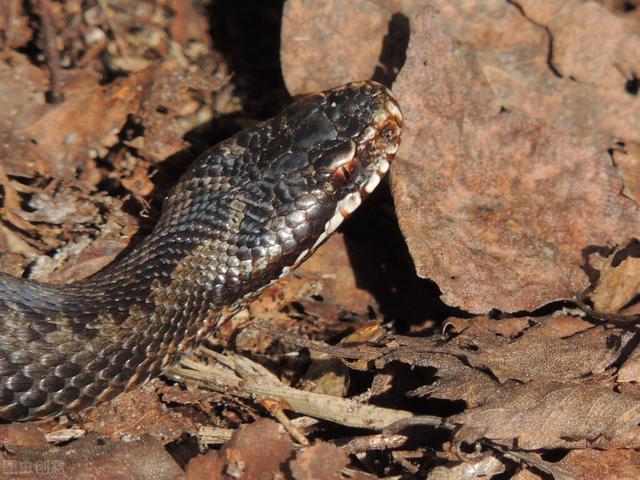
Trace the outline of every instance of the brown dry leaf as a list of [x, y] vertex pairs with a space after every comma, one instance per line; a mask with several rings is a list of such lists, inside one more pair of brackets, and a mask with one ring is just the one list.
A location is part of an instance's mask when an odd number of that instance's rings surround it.
[[[633, 88], [633, 75], [640, 56], [638, 30], [640, 16], [635, 8], [624, 12], [620, 1], [614, 8], [603, 2], [575, 0], [520, 0], [505, 2], [500, 0], [459, 2], [452, 0], [437, 0], [428, 2], [440, 12], [447, 31], [478, 63], [482, 74], [501, 104], [509, 110], [516, 109], [580, 138], [588, 139], [603, 149], [610, 147], [615, 139], [628, 143], [638, 143], [640, 118]], [[405, 2], [403, 10], [414, 13], [427, 3], [423, 0]]]
[[131, 441], [110, 442], [92, 435], [62, 447], [43, 446], [39, 447], [23, 447], [11, 453], [0, 452], [0, 457], [3, 467], [4, 478], [19, 479], [45, 478], [55, 480], [78, 479], [111, 480], [119, 478], [141, 480], [171, 480], [184, 479], [184, 473], [159, 441], [147, 434], [139, 440]]
[[632, 335], [616, 329], [599, 326], [566, 338], [556, 338], [536, 334], [536, 328], [529, 329], [521, 336], [510, 342], [486, 348], [481, 344], [477, 344], [479, 352], [468, 353], [467, 359], [473, 367], [489, 369], [501, 382], [511, 379], [523, 381], [531, 380], [550, 381], [566, 381], [582, 378], [590, 374], [601, 374], [620, 354], [621, 350]]
[[[388, 346], [389, 350], [386, 354], [375, 360], [375, 368], [380, 369], [390, 366], [396, 361], [412, 367], [427, 367], [436, 369], [436, 380], [408, 392], [407, 396], [418, 397], [430, 397], [451, 400], [463, 400], [470, 406], [479, 405], [494, 393], [500, 386], [489, 374], [469, 366], [459, 357], [467, 351], [457, 345], [452, 347], [444, 345], [436, 337], [420, 337], [414, 338], [396, 336]], [[418, 372], [413, 375], [417, 378]]]
[[12, 423], [0, 425], [0, 444], [2, 448], [11, 451], [17, 447], [28, 446], [47, 445], [47, 442], [43, 432], [38, 429], [36, 423]]
[[433, 383], [425, 385], [406, 393], [410, 397], [424, 397], [448, 400], [463, 400], [469, 408], [480, 405], [500, 388], [499, 384], [489, 375], [481, 370], [469, 367], [461, 360], [451, 355], [432, 353], [424, 358], [421, 366], [429, 366], [437, 369], [436, 374], [437, 378]]
[[583, 480], [598, 480], [605, 479], [628, 480], [637, 480], [640, 476], [640, 456], [638, 452], [634, 450], [619, 449], [606, 451], [590, 449], [576, 450], [571, 451], [559, 462], [556, 465], [566, 468], [575, 473], [577, 477]]
[[134, 439], [149, 434], [166, 444], [176, 440], [186, 433], [196, 434], [198, 428], [192, 420], [169, 408], [161, 402], [155, 390], [157, 384], [161, 388], [162, 384], [159, 380], [155, 380], [142, 387], [123, 393], [111, 401], [100, 403], [96, 407], [81, 411], [80, 416], [83, 428], [101, 435], [115, 441], [123, 438]]
[[636, 296], [640, 293], [640, 242], [633, 240], [622, 247], [616, 249], [609, 258], [609, 262], [600, 269], [600, 275], [596, 286], [590, 297], [596, 310], [605, 313], [617, 313]]
[[640, 382], [640, 348], [636, 346], [617, 372], [617, 381], [625, 383], [628, 382]]
[[[448, 17], [430, 11], [413, 19], [411, 40], [406, 63], [394, 87], [405, 116], [405, 126], [399, 159], [392, 168], [392, 186], [399, 222], [420, 275], [433, 278], [442, 290], [444, 302], [473, 312], [533, 310], [554, 300], [574, 297], [588, 285], [588, 279], [582, 270], [582, 251], [589, 246], [610, 244], [640, 233], [640, 213], [635, 203], [620, 194], [622, 182], [606, 151], [597, 149], [585, 138], [580, 140], [540, 121], [528, 118], [517, 110], [502, 111], [474, 57], [454, 45], [443, 24]], [[500, 9], [516, 9], [504, 1], [495, 13]]]
[[569, 314], [564, 311], [559, 311], [549, 316], [536, 318], [537, 327], [529, 333], [532, 334], [543, 335], [547, 337], [558, 338], [565, 338], [592, 328], [593, 324], [577, 315], [582, 315], [582, 312], [574, 312], [574, 314]]
[[343, 478], [339, 472], [347, 466], [348, 458], [344, 450], [324, 442], [319, 441], [303, 450], [294, 460], [290, 462], [289, 467], [295, 480], [306, 480], [312, 478], [316, 480], [339, 480]]
[[268, 419], [258, 419], [254, 424], [242, 426], [235, 431], [232, 438], [227, 442], [219, 452], [213, 452], [193, 458], [187, 465], [186, 472], [188, 480], [222, 479], [248, 478], [269, 478], [275, 480], [287, 478], [283, 470], [287, 460], [293, 456], [293, 445], [288, 436], [281, 432], [277, 423]]
[[46, 72], [32, 64], [27, 56], [9, 50], [4, 60], [0, 62], [0, 106], [0, 153], [5, 173], [11, 175], [17, 175], [27, 178], [33, 177], [34, 171], [46, 171], [46, 159], [39, 159], [37, 166], [25, 161], [20, 157], [13, 154], [12, 134], [19, 124], [28, 124], [37, 118], [37, 111], [43, 110], [45, 103], [45, 94], [48, 84]]
[[[42, 106], [27, 104], [31, 109], [25, 109], [16, 120], [8, 140], [12, 146], [5, 156], [6, 174], [18, 174], [26, 168], [30, 177], [37, 173], [47, 176], [71, 179], [92, 165], [86, 160], [95, 157], [97, 152], [116, 143], [118, 139], [117, 134], [125, 123], [128, 115], [138, 110], [140, 104], [142, 88], [153, 80], [153, 71], [149, 70], [118, 79], [106, 86], [100, 85], [90, 72], [78, 70], [66, 85], [66, 100], [58, 104]], [[20, 165], [19, 171], [14, 173], [12, 166], [17, 163]]]
[[485, 438], [508, 447], [517, 444], [518, 448], [526, 450], [561, 448], [584, 448], [597, 441], [614, 439], [633, 429], [640, 421], [640, 402], [637, 398], [616, 393], [594, 385], [530, 382], [532, 383], [506, 385], [483, 404], [451, 417], [450, 422], [464, 427], [457, 435], [459, 440], [474, 441], [480, 438]]
[[284, 80], [289, 92], [295, 94], [321, 90], [352, 81], [368, 79], [373, 75], [382, 47], [383, 40], [391, 14], [383, 0], [328, 0], [321, 2], [310, 0], [290, 0], [284, 3], [281, 36], [281, 51], [280, 55]]

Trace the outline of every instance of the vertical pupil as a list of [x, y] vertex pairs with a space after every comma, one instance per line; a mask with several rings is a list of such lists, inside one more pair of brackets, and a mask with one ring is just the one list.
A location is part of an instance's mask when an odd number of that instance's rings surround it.
[[346, 166], [342, 166], [341, 169], [342, 169], [342, 173], [345, 178], [347, 181], [351, 179], [351, 173], [347, 167]]

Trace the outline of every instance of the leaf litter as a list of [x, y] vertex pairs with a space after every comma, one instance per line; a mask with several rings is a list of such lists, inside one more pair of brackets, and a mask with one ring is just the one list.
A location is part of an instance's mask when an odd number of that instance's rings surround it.
[[[638, 57], [640, 10], [633, 2], [355, 0], [324, 2], [288, 0], [281, 9], [269, 4], [166, 0], [10, 2], [0, 6], [0, 127], [1, 153], [0, 266], [9, 273], [64, 284], [101, 269], [150, 230], [164, 196], [198, 151], [269, 113], [288, 90], [291, 95], [371, 76], [392, 85], [405, 115], [404, 141], [387, 184], [310, 260], [285, 281], [277, 283], [165, 377], [87, 411], [33, 424], [4, 425], [2, 462], [16, 478], [31, 478], [39, 464], [51, 478], [256, 478], [259, 473], [274, 478], [513, 478], [638, 478], [639, 338], [634, 322], [639, 310], [638, 215]], [[249, 69], [234, 55], [256, 58], [280, 34], [282, 78], [277, 50]], [[54, 32], [46, 33], [44, 17], [48, 17]], [[257, 32], [274, 26], [268, 39]]]

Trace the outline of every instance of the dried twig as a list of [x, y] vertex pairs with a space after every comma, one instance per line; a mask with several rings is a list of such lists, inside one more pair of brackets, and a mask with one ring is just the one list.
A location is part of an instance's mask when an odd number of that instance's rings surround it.
[[374, 406], [348, 399], [299, 390], [283, 384], [276, 376], [260, 365], [240, 355], [229, 353], [225, 355], [201, 347], [196, 351], [210, 358], [214, 363], [208, 365], [202, 362], [188, 358], [183, 359], [180, 364], [170, 369], [165, 375], [177, 381], [193, 381], [205, 388], [224, 393], [255, 400], [269, 399], [280, 403], [283, 409], [353, 427], [381, 430], [395, 422], [412, 416], [412, 412]]
[[285, 429], [291, 436], [295, 440], [303, 446], [308, 446], [310, 443], [302, 431], [296, 427], [286, 415], [280, 403], [267, 399], [263, 399], [260, 403], [263, 407], [269, 411], [274, 418], [276, 418]]
[[229, 440], [232, 436], [235, 430], [209, 426], [201, 426], [198, 431], [197, 436], [198, 440], [198, 444], [203, 446], [210, 445], [217, 445], [222, 444]]
[[268, 322], [261, 319], [256, 319], [252, 325], [271, 336], [301, 348], [305, 348], [334, 356], [339, 358], [358, 359], [374, 359], [380, 357], [385, 351], [377, 347], [370, 347], [366, 345], [359, 345], [351, 347], [344, 347], [332, 346], [325, 343], [307, 339], [282, 329], [277, 328]]
[[374, 434], [376, 435], [361, 436], [352, 438], [346, 443], [341, 446], [348, 454], [376, 450], [383, 450], [401, 447], [407, 441], [408, 437], [403, 435], [396, 435]]
[[80, 438], [84, 437], [86, 434], [86, 430], [82, 429], [72, 429], [66, 429], [56, 430], [49, 433], [45, 434], [45, 438], [47, 442], [52, 443], [63, 443]]
[[43, 49], [50, 75], [50, 81], [49, 100], [53, 103], [61, 103], [64, 99], [64, 95], [62, 91], [63, 82], [61, 76], [60, 58], [59, 53], [56, 47], [55, 32], [49, 6], [48, 0], [38, 0], [33, 3], [36, 13], [40, 19], [43, 45]]

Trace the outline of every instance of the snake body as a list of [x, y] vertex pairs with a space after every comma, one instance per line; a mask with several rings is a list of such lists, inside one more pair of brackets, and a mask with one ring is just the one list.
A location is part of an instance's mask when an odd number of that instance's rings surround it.
[[0, 419], [28, 420], [76, 410], [108, 399], [161, 373], [223, 320], [233, 315], [267, 286], [297, 266], [317, 248], [379, 183], [398, 147], [402, 118], [396, 101], [386, 88], [374, 82], [359, 82], [300, 98], [277, 116], [241, 132], [201, 154], [168, 195], [155, 229], [125, 256], [89, 278], [62, 287], [0, 274]]

